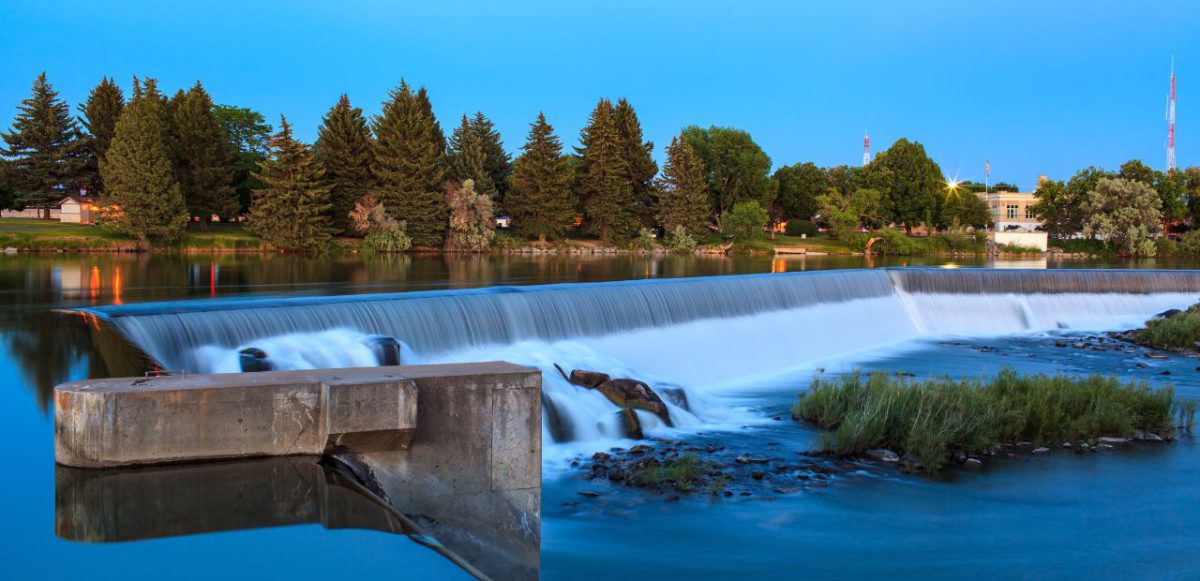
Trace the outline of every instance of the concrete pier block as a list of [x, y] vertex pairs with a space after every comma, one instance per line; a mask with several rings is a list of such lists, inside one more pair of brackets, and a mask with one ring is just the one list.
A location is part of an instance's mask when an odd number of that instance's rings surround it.
[[330, 447], [361, 445], [364, 449], [406, 447], [417, 422], [417, 395], [414, 382], [401, 374], [399, 368], [365, 368], [90, 380], [60, 385], [55, 390], [55, 436], [56, 460], [63, 465], [92, 468], [173, 462], [289, 455], [321, 455]]

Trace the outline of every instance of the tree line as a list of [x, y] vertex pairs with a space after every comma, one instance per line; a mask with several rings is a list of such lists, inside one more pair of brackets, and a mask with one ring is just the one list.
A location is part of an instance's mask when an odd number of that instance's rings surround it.
[[[320, 250], [335, 236], [364, 236], [369, 246], [396, 251], [415, 246], [480, 251], [493, 241], [495, 215], [510, 215], [515, 232], [526, 239], [557, 240], [577, 231], [619, 245], [651, 229], [673, 238], [701, 239], [714, 229], [754, 236], [771, 219], [827, 226], [835, 236], [862, 227], [986, 228], [990, 214], [974, 183], [949, 188], [940, 168], [920, 143], [901, 138], [866, 166], [821, 168], [808, 161], [772, 169], [772, 160], [746, 131], [733, 128], [688, 126], [670, 139], [662, 168], [654, 160], [654, 144], [644, 138], [638, 116], [629, 101], [600, 99], [570, 152], [543, 113], [534, 120], [515, 159], [507, 153], [500, 133], [482, 112], [463, 116], [446, 137], [426, 90], [401, 82], [371, 117], [343, 94], [322, 118], [314, 144], [300, 143], [285, 117], [273, 128], [261, 114], [246, 108], [216, 104], [200, 82], [166, 97], [153, 78], [135, 79], [128, 99], [113, 79], [103, 78], [73, 114], [42, 73], [33, 83], [31, 97], [22, 101], [0, 152], [0, 206], [49, 210], [66, 194], [86, 190], [96, 195], [102, 226], [152, 244], [174, 241], [190, 223], [204, 229], [211, 220], [244, 220], [247, 228], [283, 250]], [[1038, 206], [1053, 234], [1086, 224], [1079, 213], [1100, 203], [1090, 193], [1099, 169], [1065, 183], [1042, 184], [1043, 203]], [[1182, 200], [1198, 181], [1185, 171], [1160, 176], [1146, 167], [1121, 170], [1171, 199]], [[1171, 216], [1183, 202], [1162, 202]], [[1123, 228], [1096, 223], [1096, 232]]]

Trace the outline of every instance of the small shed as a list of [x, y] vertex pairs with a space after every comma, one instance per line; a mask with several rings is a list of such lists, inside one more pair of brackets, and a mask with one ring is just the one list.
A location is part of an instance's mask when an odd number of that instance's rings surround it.
[[88, 224], [93, 223], [93, 203], [90, 198], [74, 195], [70, 195], [63, 198], [60, 202], [60, 212], [59, 214], [61, 223], [73, 223]]

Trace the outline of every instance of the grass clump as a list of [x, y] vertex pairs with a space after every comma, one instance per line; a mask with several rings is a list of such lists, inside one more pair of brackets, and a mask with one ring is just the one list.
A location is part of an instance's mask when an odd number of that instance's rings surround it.
[[1180, 312], [1147, 321], [1146, 327], [1131, 332], [1128, 338], [1138, 344], [1159, 349], [1197, 349], [1197, 343], [1200, 339], [1200, 303]]
[[654, 487], [666, 485], [673, 485], [676, 490], [685, 492], [692, 491], [700, 481], [707, 467], [705, 463], [701, 461], [693, 454], [688, 454], [679, 458], [662, 463], [648, 464], [635, 469], [631, 477], [645, 485]]
[[1180, 430], [1190, 431], [1196, 411], [1196, 401], [1175, 402], [1173, 386], [1155, 390], [1145, 383], [1122, 383], [1115, 378], [1095, 375], [1084, 379], [1057, 375], [1022, 376], [1007, 368], [991, 381], [936, 379], [917, 382], [875, 373], [865, 377], [857, 371], [832, 380], [817, 378], [792, 409], [793, 416], [830, 431], [819, 442], [823, 451], [839, 457], [858, 456], [871, 449], [884, 448], [916, 457], [922, 470], [933, 473], [946, 464], [952, 453], [983, 454], [994, 445], [1026, 441], [1047, 446], [1107, 436], [1131, 437], [1139, 430], [1156, 434], [1168, 441]]

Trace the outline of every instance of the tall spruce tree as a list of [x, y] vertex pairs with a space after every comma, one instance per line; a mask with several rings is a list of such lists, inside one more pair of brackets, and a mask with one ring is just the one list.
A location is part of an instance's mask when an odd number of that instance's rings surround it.
[[510, 188], [510, 181], [513, 170], [513, 160], [504, 148], [503, 141], [500, 134], [495, 128], [493, 123], [481, 112], [477, 112], [471, 120], [471, 126], [480, 137], [485, 159], [485, 168], [497, 192], [498, 202], [502, 203]]
[[667, 159], [664, 165], [662, 177], [658, 180], [659, 198], [656, 209], [658, 224], [668, 233], [673, 232], [679, 226], [683, 226], [692, 236], [701, 237], [707, 235], [710, 211], [708, 196], [707, 172], [703, 161], [682, 134], [674, 138], [667, 149]]
[[448, 223], [449, 208], [442, 190], [445, 181], [444, 138], [428, 104], [424, 91], [413, 92], [403, 80], [399, 87], [391, 91], [389, 100], [384, 102], [382, 113], [373, 120], [376, 145], [372, 170], [377, 180], [372, 194], [398, 219], [407, 221], [407, 232], [416, 246], [442, 246]]
[[214, 113], [214, 101], [198, 81], [194, 86], [174, 99], [170, 110], [173, 118], [170, 143], [175, 171], [190, 215], [197, 216], [206, 227], [214, 214], [228, 220], [237, 215], [239, 208], [237, 193], [233, 186], [236, 164], [235, 154], [227, 139], [224, 129]]
[[88, 173], [93, 175], [93, 187], [98, 190], [102, 190], [102, 184], [99, 178], [99, 161], [104, 158], [114, 135], [117, 121], [125, 104], [124, 96], [119, 86], [110, 77], [103, 77], [101, 82], [91, 90], [85, 102], [79, 107], [82, 124], [89, 134], [88, 145], [90, 151]]
[[615, 121], [620, 141], [621, 154], [626, 163], [629, 182], [632, 190], [634, 206], [634, 213], [644, 226], [654, 226], [655, 206], [657, 202], [657, 193], [653, 183], [659, 167], [652, 158], [653, 142], [643, 141], [643, 134], [637, 114], [627, 100], [622, 98], [617, 103], [614, 111]]
[[610, 243], [620, 243], [626, 241], [637, 227], [637, 220], [634, 214], [633, 190], [630, 182], [628, 165], [622, 154], [622, 144], [616, 122], [613, 104], [608, 99], [601, 99], [589, 118], [589, 123], [581, 132], [581, 147], [577, 149], [580, 157], [576, 177], [577, 194], [582, 203], [587, 231]]
[[512, 187], [506, 199], [506, 205], [512, 216], [516, 231], [526, 237], [536, 237], [540, 240], [561, 238], [571, 227], [576, 213], [571, 193], [572, 174], [568, 160], [562, 153], [561, 143], [543, 114], [539, 113], [537, 120], [532, 124], [521, 156], [516, 160], [512, 177]]
[[467, 116], [463, 115], [460, 125], [454, 129], [448, 143], [447, 158], [450, 178], [460, 182], [470, 179], [475, 185], [475, 191], [480, 194], [489, 196], [495, 204], [499, 202], [499, 193], [487, 168], [487, 160], [484, 148], [483, 137]]
[[319, 250], [326, 246], [331, 236], [329, 216], [329, 188], [325, 185], [323, 171], [310, 148], [293, 137], [291, 125], [281, 116], [280, 131], [272, 137], [270, 144], [271, 150], [269, 157], [259, 163], [259, 171], [254, 175], [264, 187], [254, 190], [248, 222], [249, 229], [276, 247], [285, 250]]
[[60, 99], [43, 72], [34, 80], [31, 96], [21, 102], [10, 132], [0, 134], [5, 145], [0, 154], [10, 158], [10, 184], [17, 196], [17, 206], [41, 209], [44, 218], [49, 220], [51, 208], [68, 193], [73, 193], [90, 182], [88, 174], [89, 149], [76, 121], [71, 115], [69, 105]]
[[172, 167], [168, 148], [164, 141], [164, 129], [167, 125], [165, 104], [154, 79], [146, 79], [143, 86], [135, 82], [134, 97], [124, 109], [117, 123], [112, 141], [99, 167], [105, 187], [103, 227], [136, 237], [144, 243], [151, 240], [172, 241], [183, 234], [188, 220], [187, 209]]
[[349, 230], [351, 221], [349, 215], [373, 186], [374, 176], [371, 171], [374, 145], [370, 130], [361, 108], [353, 107], [348, 97], [343, 94], [336, 105], [324, 116], [315, 146], [315, 156], [325, 172], [325, 183], [330, 187], [330, 217], [335, 233], [342, 233]]

